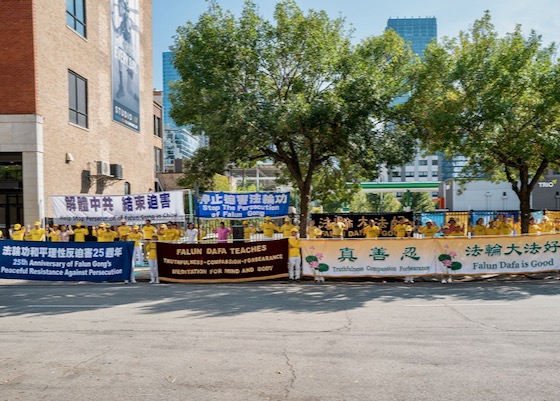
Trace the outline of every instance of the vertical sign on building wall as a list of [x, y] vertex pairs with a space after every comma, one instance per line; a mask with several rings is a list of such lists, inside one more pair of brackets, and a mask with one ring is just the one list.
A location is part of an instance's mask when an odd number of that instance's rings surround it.
[[132, 129], [139, 131], [140, 119], [140, 109], [139, 98], [140, 92], [139, 61], [139, 0], [110, 0], [111, 4], [112, 48], [112, 112], [114, 120]]

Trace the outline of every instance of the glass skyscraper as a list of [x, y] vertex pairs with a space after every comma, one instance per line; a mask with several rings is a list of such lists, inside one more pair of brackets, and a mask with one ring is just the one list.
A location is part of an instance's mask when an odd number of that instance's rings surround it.
[[175, 160], [190, 158], [201, 145], [201, 138], [191, 134], [190, 126], [177, 126], [170, 116], [171, 105], [170, 96], [171, 90], [170, 85], [172, 82], [182, 79], [173, 64], [173, 52], [163, 52], [163, 124], [164, 128], [163, 143], [163, 161], [165, 171], [171, 172], [175, 170]]
[[389, 18], [387, 24], [387, 29], [392, 29], [402, 37], [406, 42], [410, 42], [413, 51], [422, 58], [425, 49], [432, 40], [437, 39], [437, 22], [435, 17], [427, 17], [425, 18]]

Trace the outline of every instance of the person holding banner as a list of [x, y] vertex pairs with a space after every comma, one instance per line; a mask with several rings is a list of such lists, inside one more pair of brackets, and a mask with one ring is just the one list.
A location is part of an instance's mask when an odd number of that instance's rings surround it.
[[299, 281], [301, 274], [301, 241], [298, 237], [298, 229], [294, 227], [291, 231], [291, 236], [288, 240], [288, 250], [289, 262], [288, 266], [289, 274], [289, 280], [294, 280]]
[[158, 236], [154, 235], [151, 240], [146, 243], [146, 251], [148, 255], [148, 262], [150, 274], [150, 284], [155, 284], [153, 283], [159, 284], [159, 275], [157, 261], [157, 246]]
[[74, 242], [85, 242], [86, 236], [89, 235], [89, 231], [87, 227], [83, 227], [81, 222], [77, 222], [75, 227], [73, 231], [74, 231]]
[[21, 225], [22, 224], [16, 223], [13, 228], [14, 229], [9, 229], [10, 238], [15, 241], [23, 241], [26, 230], [26, 228]]

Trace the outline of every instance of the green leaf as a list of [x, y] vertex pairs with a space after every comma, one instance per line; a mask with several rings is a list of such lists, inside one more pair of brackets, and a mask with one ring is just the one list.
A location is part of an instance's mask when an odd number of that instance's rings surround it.
[[318, 271], [321, 272], [325, 272], [329, 270], [329, 266], [327, 264], [321, 263], [319, 265]]

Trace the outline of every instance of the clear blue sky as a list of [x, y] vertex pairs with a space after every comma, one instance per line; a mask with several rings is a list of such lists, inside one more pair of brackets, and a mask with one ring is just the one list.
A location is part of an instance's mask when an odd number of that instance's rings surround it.
[[[326, 11], [333, 17], [342, 16], [355, 30], [355, 36], [358, 41], [368, 36], [381, 34], [385, 28], [388, 17], [436, 17], [438, 25], [438, 37], [449, 36], [456, 36], [459, 31], [468, 29], [476, 19], [483, 15], [484, 10], [490, 10], [496, 30], [502, 35], [513, 30], [516, 24], [521, 24], [526, 33], [532, 29], [542, 35], [544, 44], [552, 42], [560, 43], [560, 0], [555, 0], [297, 0], [297, 4], [304, 10], [313, 9], [321, 9]], [[153, 14], [153, 56], [154, 88], [162, 89], [162, 53], [169, 50], [178, 26], [184, 25], [188, 21], [196, 21], [201, 13], [207, 9], [208, 3], [204, 0], [152, 0]], [[271, 19], [274, 7], [277, 2], [273, 0], [254, 0], [265, 18]], [[245, 0], [217, 0], [223, 9], [227, 9], [238, 15]]]

